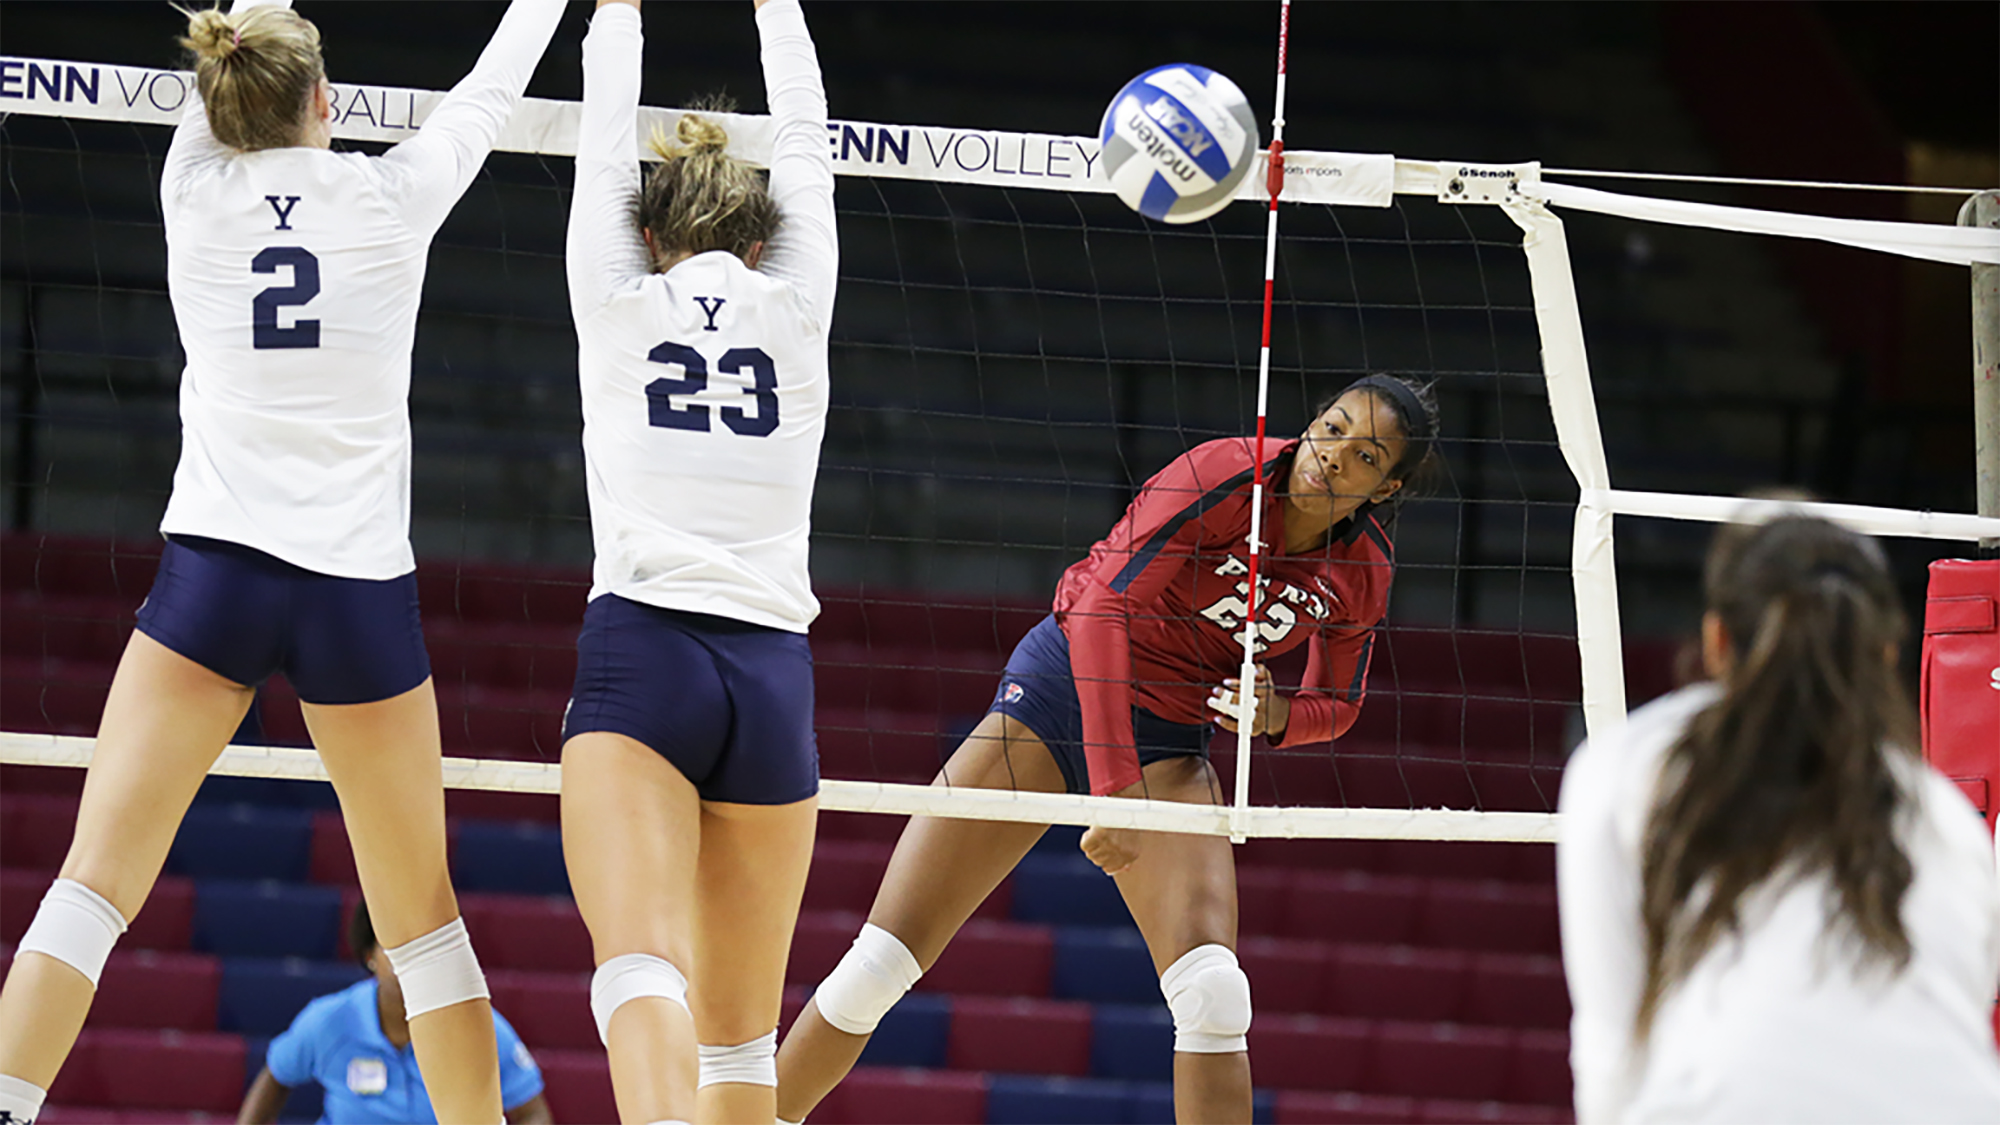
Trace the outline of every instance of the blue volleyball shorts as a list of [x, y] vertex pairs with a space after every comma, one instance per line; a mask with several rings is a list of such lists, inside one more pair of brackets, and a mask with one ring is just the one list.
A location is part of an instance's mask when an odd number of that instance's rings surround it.
[[238, 684], [255, 687], [281, 671], [304, 702], [325, 705], [372, 703], [401, 695], [428, 680], [431, 668], [423, 639], [415, 572], [387, 580], [343, 578], [307, 570], [241, 544], [178, 534], [167, 542], [153, 586], [137, 617], [138, 630], [173, 651]]
[[[1070, 793], [1087, 794], [1090, 790], [1084, 747], [1081, 707], [1071, 666], [1069, 642], [1053, 614], [1036, 625], [1016, 647], [1010, 657], [989, 711], [1005, 714], [1023, 723], [1043, 741], [1057, 762]], [[1135, 705], [1131, 712], [1140, 765], [1187, 755], [1207, 758], [1211, 727], [1207, 724], [1186, 724], [1165, 720]]]
[[589, 603], [578, 641], [578, 671], [564, 723], [563, 740], [596, 731], [628, 736], [659, 753], [693, 783], [703, 800], [758, 805], [794, 804], [818, 793], [819, 762], [813, 726], [814, 690], [812, 659], [806, 636], [712, 615], [660, 608], [605, 593]]

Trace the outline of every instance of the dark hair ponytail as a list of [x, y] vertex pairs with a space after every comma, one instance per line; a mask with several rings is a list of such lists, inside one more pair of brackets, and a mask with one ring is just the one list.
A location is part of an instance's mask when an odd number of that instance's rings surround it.
[[1854, 949], [1858, 961], [1906, 966], [1911, 950], [1900, 909], [1913, 877], [1911, 862], [1896, 837], [1896, 821], [1904, 796], [1889, 759], [1916, 746], [1915, 714], [1893, 666], [1905, 619], [1881, 552], [1872, 540], [1817, 519], [1786, 516], [1748, 533], [1725, 528], [1711, 548], [1705, 571], [1706, 605], [1727, 633], [1732, 661], [1718, 700], [1694, 717], [1663, 763], [1661, 786], [1646, 828], [1641, 909], [1645, 930], [1645, 979], [1634, 1030], [1644, 1038], [1666, 993], [1725, 935], [1738, 931], [1741, 898], [1768, 879], [1826, 876], [1838, 907], [1828, 932]]

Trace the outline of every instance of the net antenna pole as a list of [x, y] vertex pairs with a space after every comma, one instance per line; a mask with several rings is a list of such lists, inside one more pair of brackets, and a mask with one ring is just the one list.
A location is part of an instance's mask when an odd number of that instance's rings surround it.
[[[1973, 406], [1977, 515], [1989, 517], [2000, 516], [2000, 265], [1976, 263], [1970, 266], [1973, 340]], [[1991, 230], [2000, 227], [2000, 191], [1980, 191], [1965, 202], [1958, 216], [1958, 225]], [[1978, 542], [1982, 557], [2000, 557], [2000, 538], [1986, 538]]]
[[1242, 832], [1248, 817], [1251, 733], [1257, 706], [1255, 664], [1262, 550], [1265, 446], [1271, 352], [1271, 335], [1279, 197], [1284, 182], [1283, 141], [1286, 68], [1291, 0], [1280, 0], [1280, 19], [1272, 133], [1267, 162], [1267, 224], [1262, 323], [1257, 394], [1257, 407], [1245, 621], [1242, 636], [1243, 653], [1237, 697], [1237, 751], [1231, 842], [1242, 843], [1247, 837]]

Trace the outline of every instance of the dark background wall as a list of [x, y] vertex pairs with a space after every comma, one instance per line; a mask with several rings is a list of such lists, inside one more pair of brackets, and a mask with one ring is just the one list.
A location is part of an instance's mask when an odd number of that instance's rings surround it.
[[[1262, 216], [1246, 205], [1193, 228], [1148, 227], [1108, 199], [847, 180], [840, 185], [844, 267], [834, 358], [835, 399], [816, 511], [815, 573], [822, 585], [912, 586], [1031, 600], [1113, 520], [1136, 484], [1192, 442], [1248, 426], [1253, 406]], [[1288, 146], [1592, 168], [1954, 183], [1994, 183], [1996, 6], [1981, 4], [1298, 4], [1293, 14]], [[1726, 493], [1777, 483], [1814, 487], [1838, 500], [1970, 511], [1969, 343], [1964, 272], [1865, 254], [1577, 215], [1567, 219], [1613, 479], [1627, 487]], [[1405, 198], [1389, 211], [1292, 207], [1284, 212], [1273, 426], [1295, 431], [1320, 393], [1366, 370], [1401, 369], [1437, 379], [1447, 412], [1449, 479], [1402, 519], [1397, 617], [1500, 627], [1569, 628], [1568, 535], [1575, 490], [1552, 444], [1516, 232], [1499, 215]], [[178, 450], [173, 397], [181, 361], [165, 299], [155, 191], [165, 130], [15, 118], [0, 127], [0, 369], [5, 385], [5, 518], [10, 528], [151, 535]], [[415, 362], [416, 540], [420, 553], [572, 565], [587, 561], [572, 352], [559, 260], [567, 162], [501, 155], [462, 201], [435, 248]], [[905, 123], [1088, 134], [1112, 91], [1144, 67], [1183, 58], [1228, 72], [1269, 116], [1276, 4], [852, 3], [810, 7], [835, 117]], [[468, 69], [498, 17], [499, 4], [309, 3], [337, 80], [441, 88]], [[748, 4], [651, 5], [646, 102], [675, 105], [716, 90], [763, 108]], [[173, 66], [178, 18], [161, 3], [14, 3], [0, 10], [0, 49], [18, 55]], [[1688, 621], [1704, 527], [1629, 520], [1620, 523], [1621, 588], [1628, 630], [1666, 632]], [[1634, 191], [1834, 214], [1937, 219], [1936, 204], [1893, 197], [1645, 184]], [[573, 4], [529, 93], [574, 99], [586, 5]], [[1956, 545], [1898, 544], [1905, 585]]]

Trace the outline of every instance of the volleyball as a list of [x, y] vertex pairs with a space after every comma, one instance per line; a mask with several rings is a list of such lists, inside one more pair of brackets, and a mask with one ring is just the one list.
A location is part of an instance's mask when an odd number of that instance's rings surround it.
[[1175, 224], [1196, 222], [1224, 208], [1249, 170], [1261, 139], [1245, 94], [1226, 76], [1198, 65], [1178, 63], [1152, 68], [1127, 83], [1112, 100], [1103, 117], [1099, 135], [1103, 173], [1120, 199], [1147, 218]]

